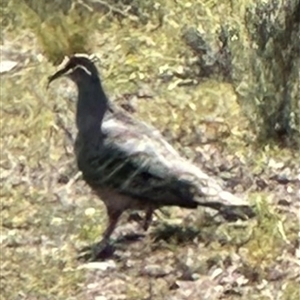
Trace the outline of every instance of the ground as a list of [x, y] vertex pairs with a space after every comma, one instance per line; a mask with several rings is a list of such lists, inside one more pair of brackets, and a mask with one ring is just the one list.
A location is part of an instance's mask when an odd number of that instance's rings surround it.
[[[112, 100], [130, 111], [132, 115], [156, 126], [182, 155], [192, 160], [208, 173], [222, 179], [227, 190], [243, 195], [254, 205], [258, 216], [253, 220], [231, 223], [219, 223], [200, 210], [193, 211], [175, 208], [158, 211], [150, 230], [139, 240], [119, 240], [115, 245], [114, 253], [104, 261], [88, 262], [77, 259], [80, 249], [99, 240], [106, 223], [106, 215], [102, 202], [94, 196], [81, 179], [76, 169], [71, 142], [62, 128], [73, 130], [76, 91], [72, 83], [63, 79], [46, 90], [47, 77], [56, 70], [35, 31], [21, 26], [7, 27], [2, 38], [1, 55], [1, 278], [1, 299], [131, 299], [299, 299], [300, 265], [299, 235], [300, 177], [300, 151], [280, 147], [275, 144], [258, 144], [246, 118], [238, 104], [236, 95], [231, 85], [216, 79], [204, 79], [199, 83], [191, 85], [181, 84], [182, 80], [167, 76], [168, 72], [181, 71], [189, 53], [186, 47], [174, 33], [178, 25], [178, 16], [169, 13], [167, 25], [154, 31], [155, 25], [135, 28], [130, 21], [112, 22], [104, 17], [99, 21], [104, 29], [93, 33], [91, 51], [100, 57], [99, 67], [105, 89]], [[115, 236], [124, 236], [124, 232], [140, 232], [139, 223], [124, 215]], [[18, 63], [11, 71], [4, 72], [4, 62], [9, 60]]]

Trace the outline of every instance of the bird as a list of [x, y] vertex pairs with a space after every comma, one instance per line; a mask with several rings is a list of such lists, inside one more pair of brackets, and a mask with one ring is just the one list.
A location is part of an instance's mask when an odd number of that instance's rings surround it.
[[223, 189], [216, 179], [206, 174], [199, 167], [180, 155], [171, 144], [166, 141], [161, 133], [153, 126], [135, 118], [127, 112], [111, 102], [106, 95], [94, 59], [85, 54], [75, 54], [67, 58], [67, 62], [56, 72], [48, 78], [48, 86], [55, 80], [64, 76], [72, 80], [77, 87], [76, 121], [77, 135], [74, 144], [74, 150], [78, 168], [82, 173], [82, 178], [86, 182], [105, 205], [108, 217], [108, 224], [103, 234], [101, 243], [107, 243], [113, 232], [122, 213], [127, 210], [145, 210], [145, 218], [143, 224], [144, 231], [149, 228], [155, 210], [164, 206], [175, 206], [194, 209], [200, 206], [212, 208], [226, 220], [248, 219], [255, 216], [253, 208], [246, 199], [242, 199]]

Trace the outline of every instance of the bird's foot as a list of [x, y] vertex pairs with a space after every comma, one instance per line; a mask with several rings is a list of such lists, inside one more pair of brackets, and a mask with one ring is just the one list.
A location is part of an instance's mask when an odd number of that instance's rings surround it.
[[99, 242], [89, 246], [87, 246], [81, 249], [79, 255], [77, 256], [78, 260], [90, 261], [94, 261], [103, 260], [110, 258], [114, 253], [115, 252], [115, 248], [114, 243], [108, 240], [104, 239]]
[[129, 234], [123, 235], [114, 240], [103, 239], [99, 242], [85, 247], [79, 250], [79, 254], [77, 257], [78, 260], [87, 261], [94, 261], [105, 260], [112, 257], [117, 249], [119, 250], [124, 248], [130, 243], [136, 242], [140, 240], [146, 236], [142, 233], [133, 233]]

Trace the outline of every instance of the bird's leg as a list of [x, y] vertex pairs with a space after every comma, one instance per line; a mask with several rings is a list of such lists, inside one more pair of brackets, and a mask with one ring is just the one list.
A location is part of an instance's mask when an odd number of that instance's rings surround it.
[[104, 240], [108, 241], [115, 228], [120, 217], [122, 213], [122, 211], [117, 210], [113, 210], [109, 208], [107, 208], [107, 211], [109, 219], [109, 223], [106, 229], [103, 234], [103, 240]]
[[152, 218], [154, 210], [152, 207], [148, 207], [146, 211], [145, 219], [143, 224], [143, 228], [146, 232], [147, 231], [152, 221]]
[[119, 218], [121, 215], [123, 211], [111, 209], [110, 207], [107, 207], [107, 211], [109, 219], [109, 222], [107, 227], [103, 234], [103, 238], [98, 242], [97, 243], [92, 245], [92, 246], [85, 247], [79, 251], [82, 252], [79, 254], [78, 259], [81, 259], [88, 260], [92, 261], [100, 259], [105, 259], [111, 256], [115, 250], [113, 245], [110, 245], [109, 240], [109, 239], [115, 228]]
[[114, 230], [121, 215], [123, 211], [111, 209], [110, 207], [107, 207], [107, 211], [109, 219], [109, 222], [107, 227], [103, 234], [103, 236], [102, 240], [93, 246], [91, 250], [91, 260], [104, 259], [109, 257], [113, 254], [114, 250], [114, 245], [110, 244], [109, 239]]

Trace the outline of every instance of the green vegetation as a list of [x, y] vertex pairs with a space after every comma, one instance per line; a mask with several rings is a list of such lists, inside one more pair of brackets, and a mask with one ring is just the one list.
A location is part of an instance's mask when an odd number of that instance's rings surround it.
[[[252, 47], [248, 52], [249, 40], [261, 47], [254, 24], [258, 22], [253, 14], [254, 4], [250, 1], [200, 1], [174, 0], [93, 1], [41, 1], [2, 1], [2, 61], [11, 60], [18, 63], [14, 69], [1, 75], [1, 242], [1, 299], [98, 299], [150, 299], [218, 299], [295, 299], [299, 299], [299, 164], [299, 90], [296, 86], [300, 60], [295, 60], [289, 74], [281, 72], [291, 59], [285, 51], [283, 60], [277, 65], [279, 52], [274, 53], [269, 42], [266, 52], [259, 48], [258, 60]], [[100, 57], [99, 67], [107, 93], [119, 105], [133, 107], [135, 116], [156, 126], [182, 154], [200, 164], [205, 171], [224, 179], [229, 191], [246, 194], [256, 207], [258, 217], [253, 221], [230, 224], [217, 224], [206, 212], [164, 208], [146, 238], [134, 243], [117, 244], [116, 265], [107, 271], [86, 269], [84, 263], [76, 259], [79, 249], [100, 239], [106, 220], [104, 206], [77, 177], [71, 144], [62, 127], [74, 132], [74, 102], [74, 86], [67, 80], [62, 80], [46, 91], [46, 79], [65, 56], [78, 52], [94, 53]], [[184, 33], [191, 26], [216, 41], [221, 25], [229, 32], [232, 57], [232, 78], [224, 78], [216, 73], [202, 78], [198, 76], [197, 56], [183, 39]], [[282, 90], [292, 98], [281, 124], [275, 116], [282, 104]], [[271, 42], [280, 48], [280, 34]], [[300, 1], [288, 1], [293, 9]], [[275, 30], [268, 21], [266, 27]], [[284, 131], [280, 125], [288, 123]], [[128, 224], [125, 216], [121, 224]], [[280, 134], [273, 129], [281, 128]], [[286, 85], [281, 82], [288, 77]]]

